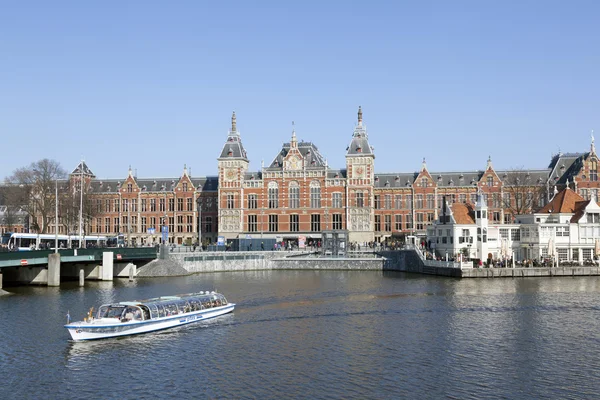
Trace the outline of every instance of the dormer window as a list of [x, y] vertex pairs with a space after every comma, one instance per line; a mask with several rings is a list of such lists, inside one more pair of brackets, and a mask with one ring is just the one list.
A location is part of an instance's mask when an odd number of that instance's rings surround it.
[[132, 184], [130, 183], [128, 183], [127, 188], [127, 192], [131, 193], [133, 191]]
[[359, 146], [357, 146], [356, 150], [359, 154], [360, 153], [362, 152], [362, 148]]
[[487, 185], [488, 187], [492, 187], [493, 185], [493, 178], [492, 176], [488, 176], [487, 179]]
[[428, 182], [427, 178], [421, 178], [421, 187], [426, 188], [428, 186]]
[[183, 191], [186, 192], [188, 191], [188, 185], [187, 183], [183, 183]]
[[596, 213], [588, 213], [587, 216], [587, 223], [600, 223], [600, 214]]
[[233, 156], [233, 151], [230, 149], [229, 149], [227, 154], [229, 155], [227, 156]]

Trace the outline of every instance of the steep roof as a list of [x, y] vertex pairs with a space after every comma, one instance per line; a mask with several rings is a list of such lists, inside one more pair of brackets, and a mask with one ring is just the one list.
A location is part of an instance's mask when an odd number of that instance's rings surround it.
[[[306, 168], [319, 167], [323, 167], [326, 165], [325, 158], [320, 153], [317, 147], [312, 142], [297, 142], [297, 148], [301, 155], [305, 161]], [[290, 150], [292, 144], [288, 142], [283, 144], [281, 151], [275, 156], [268, 168], [282, 168], [284, 159]]]
[[373, 149], [369, 144], [368, 140], [368, 136], [366, 128], [363, 124], [362, 117], [362, 110], [359, 105], [358, 116], [358, 123], [354, 130], [353, 136], [349, 146], [347, 148], [347, 152], [346, 156], [359, 156], [370, 155], [374, 157]]
[[457, 224], [475, 224], [475, 217], [473, 205], [469, 203], [453, 203], [450, 207], [453, 217]]
[[71, 173], [70, 175], [78, 175], [82, 174], [94, 178], [95, 176], [84, 161], [82, 160], [77, 166]]
[[235, 158], [242, 159], [248, 161], [247, 155], [245, 150], [242, 144], [241, 137], [237, 130], [236, 117], [235, 112], [233, 112], [232, 119], [232, 125], [225, 143], [220, 156], [219, 159], [231, 159]]
[[542, 214], [545, 213], [551, 214], [562, 213], [574, 213], [576, 208], [576, 203], [584, 200], [581, 196], [569, 188], [565, 188], [560, 192], [555, 195], [549, 203], [545, 205], [542, 209], [537, 212]]

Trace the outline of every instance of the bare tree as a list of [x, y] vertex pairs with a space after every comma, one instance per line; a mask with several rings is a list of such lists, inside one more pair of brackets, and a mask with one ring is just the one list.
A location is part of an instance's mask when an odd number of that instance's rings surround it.
[[517, 215], [528, 214], [543, 206], [540, 200], [546, 192], [545, 181], [537, 177], [532, 176], [530, 172], [520, 167], [507, 172], [502, 176], [503, 184], [502, 188], [503, 192], [502, 204], [505, 212], [512, 214], [513, 216]]
[[84, 179], [83, 190], [83, 194], [81, 191], [80, 177], [77, 175], [71, 177], [68, 181], [63, 181], [60, 186], [59, 207], [60, 223], [65, 227], [65, 231], [70, 234], [79, 234], [79, 227], [80, 205], [82, 205], [82, 223], [83, 235], [90, 233], [92, 220], [100, 214], [101, 212], [96, 205], [96, 201], [92, 195], [89, 182]]
[[22, 219], [24, 212], [22, 211], [23, 205], [27, 202], [23, 189], [15, 185], [6, 185], [0, 188], [0, 205], [4, 205], [3, 210], [2, 220], [0, 221], [0, 225], [4, 225], [11, 232], [15, 226], [25, 224]]
[[16, 169], [6, 180], [8, 184], [16, 185], [23, 190], [24, 202], [21, 208], [29, 215], [31, 222], [30, 228], [41, 233], [46, 233], [49, 225], [54, 219], [55, 195], [55, 180], [64, 178], [66, 173], [57, 161], [47, 159], [44, 159], [31, 163], [29, 166]]

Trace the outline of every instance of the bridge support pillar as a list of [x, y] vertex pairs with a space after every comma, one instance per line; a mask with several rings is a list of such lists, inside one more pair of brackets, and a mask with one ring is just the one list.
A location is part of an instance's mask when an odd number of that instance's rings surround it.
[[112, 281], [113, 279], [113, 271], [114, 253], [112, 252], [103, 252], [103, 260], [100, 278], [100, 280], [107, 281]]
[[47, 286], [60, 286], [60, 269], [61, 263], [60, 254], [56, 253], [52, 253], [48, 255], [48, 267], [47, 282]]
[[2, 285], [2, 271], [0, 268], [0, 291], [1, 293]]
[[84, 286], [84, 268], [83, 266], [79, 268], [79, 286], [82, 287]]

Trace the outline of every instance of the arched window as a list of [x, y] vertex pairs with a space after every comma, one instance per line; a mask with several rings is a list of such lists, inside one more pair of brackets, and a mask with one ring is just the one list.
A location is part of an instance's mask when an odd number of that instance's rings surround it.
[[312, 181], [310, 184], [310, 207], [313, 208], [320, 208], [321, 206], [321, 190], [320, 183], [317, 181]]
[[597, 181], [598, 179], [598, 163], [596, 159], [592, 159], [590, 165], [590, 171], [589, 175], [590, 181]]
[[300, 190], [298, 182], [294, 181], [292, 181], [289, 185], [289, 208], [299, 208], [300, 206], [299, 198], [300, 196]]
[[278, 208], [278, 199], [279, 195], [278, 190], [278, 186], [277, 182], [273, 181], [270, 181], [268, 185], [268, 208]]

